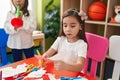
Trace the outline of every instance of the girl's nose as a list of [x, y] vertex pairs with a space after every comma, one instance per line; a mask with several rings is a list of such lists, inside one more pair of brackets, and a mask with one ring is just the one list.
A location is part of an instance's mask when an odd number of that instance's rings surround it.
[[65, 30], [70, 31], [70, 27], [69, 26], [65, 28], [67, 29]]

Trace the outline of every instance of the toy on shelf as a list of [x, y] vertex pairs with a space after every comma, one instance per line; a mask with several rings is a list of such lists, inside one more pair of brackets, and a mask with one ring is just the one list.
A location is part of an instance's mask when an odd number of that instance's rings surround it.
[[21, 14], [20, 9], [20, 5], [18, 5], [16, 15], [16, 17], [11, 20], [11, 25], [12, 23], [13, 27], [18, 28], [23, 26], [23, 20], [20, 18]]
[[114, 17], [110, 17], [108, 20], [109, 23], [120, 23], [120, 5], [116, 6], [115, 5], [115, 10], [114, 10], [116, 14], [116, 16]]
[[100, 1], [95, 1], [97, 2], [93, 2], [89, 7], [88, 12], [88, 17], [92, 20], [100, 21], [105, 19], [106, 15], [106, 9], [107, 7], [105, 3]]

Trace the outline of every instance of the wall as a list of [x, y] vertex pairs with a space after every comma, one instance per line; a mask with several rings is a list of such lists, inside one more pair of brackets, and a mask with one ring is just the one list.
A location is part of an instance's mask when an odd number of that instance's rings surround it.
[[[37, 14], [36, 12], [38, 26], [40, 27], [40, 30], [42, 30], [43, 22], [44, 24], [44, 18], [45, 8], [46, 4], [51, 0], [37, 0], [36, 2], [37, 8], [36, 6], [37, 12]], [[60, 0], [54, 0], [54, 4], [58, 6], [60, 6]]]
[[[37, 0], [37, 11], [36, 16], [37, 14], [37, 19], [38, 27], [40, 28], [41, 32], [44, 24], [44, 17], [45, 11], [45, 7], [50, 0]], [[49, 48], [54, 41], [52, 38], [47, 38], [45, 42], [45, 47], [46, 45], [45, 50], [47, 50]], [[55, 6], [60, 6], [60, 0], [54, 0], [54, 3], [53, 4], [57, 5]]]
[[0, 3], [0, 28], [3, 28], [4, 26], [4, 22], [6, 19], [7, 12], [10, 10], [10, 1], [6, 0], [2, 0]]

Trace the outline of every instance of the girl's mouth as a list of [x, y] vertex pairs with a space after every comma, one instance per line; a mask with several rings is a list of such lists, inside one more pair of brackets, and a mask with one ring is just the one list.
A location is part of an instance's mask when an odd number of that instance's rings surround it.
[[73, 34], [66, 34], [67, 36], [71, 36]]

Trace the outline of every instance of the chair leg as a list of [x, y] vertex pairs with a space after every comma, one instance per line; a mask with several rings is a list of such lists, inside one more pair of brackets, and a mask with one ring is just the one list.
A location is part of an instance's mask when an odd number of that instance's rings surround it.
[[90, 71], [90, 76], [92, 77], [96, 77], [97, 65], [97, 61], [93, 60], [92, 61]]
[[0, 71], [0, 80], [2, 80], [2, 71]]
[[84, 73], [87, 73], [88, 67], [88, 63], [89, 59], [87, 57], [86, 59], [83, 70]]
[[2, 65], [6, 65], [8, 62], [7, 57], [6, 48], [2, 47], [4, 48], [1, 48], [1, 53], [2, 61], [1, 59]]
[[115, 62], [113, 72], [112, 76], [112, 80], [119, 80], [120, 71], [119, 67], [120, 69], [120, 62], [116, 61]]

